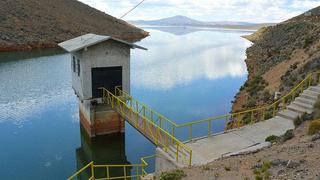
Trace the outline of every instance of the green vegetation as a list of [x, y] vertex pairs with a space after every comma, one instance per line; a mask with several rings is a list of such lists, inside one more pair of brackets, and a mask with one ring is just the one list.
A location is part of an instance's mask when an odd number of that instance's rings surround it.
[[315, 120], [313, 121], [309, 124], [308, 134], [310, 135], [313, 135], [319, 132], [320, 132], [320, 120]]
[[272, 136], [268, 136], [265, 140], [267, 142], [275, 143], [276, 142], [279, 140], [279, 137], [275, 135], [270, 135]]
[[231, 171], [231, 168], [229, 167], [225, 167], [223, 168], [227, 171]]
[[186, 177], [185, 173], [183, 172], [185, 171], [179, 170], [175, 170], [173, 171], [165, 172], [161, 173], [160, 178], [160, 180], [180, 180], [184, 177]]
[[305, 113], [304, 114], [298, 117], [294, 120], [294, 124], [296, 128], [297, 127], [303, 123], [303, 122], [312, 120], [314, 119], [314, 115], [313, 114], [309, 114]]
[[283, 141], [286, 141], [291, 139], [295, 136], [294, 135], [293, 129], [289, 129], [291, 130], [287, 130], [286, 132], [282, 137]]
[[265, 140], [267, 142], [274, 143], [279, 141], [283, 141], [284, 142], [293, 138], [294, 136], [294, 134], [293, 129], [291, 129], [287, 131], [286, 130], [285, 134], [279, 137], [280, 136], [272, 135], [268, 136]]
[[267, 84], [262, 77], [263, 76], [257, 76], [253, 77], [251, 81], [249, 81], [244, 85], [246, 89], [246, 90], [249, 94], [251, 96], [255, 95], [258, 92], [262, 90], [266, 87]]
[[304, 40], [304, 43], [303, 48], [306, 48], [310, 46], [310, 44], [312, 44], [314, 40], [313, 39], [311, 36], [307, 36]]
[[255, 174], [255, 179], [258, 180], [265, 180], [270, 179], [271, 175], [272, 175], [270, 171], [269, 172], [270, 167], [270, 163], [268, 162], [263, 162], [262, 166], [259, 168], [254, 169], [253, 173]]
[[298, 117], [294, 120], [294, 124], [295, 128], [296, 128], [301, 125], [303, 121], [301, 117], [300, 116]]
[[206, 171], [210, 170], [210, 166], [209, 165], [205, 165], [201, 167], [203, 168], [202, 169]]

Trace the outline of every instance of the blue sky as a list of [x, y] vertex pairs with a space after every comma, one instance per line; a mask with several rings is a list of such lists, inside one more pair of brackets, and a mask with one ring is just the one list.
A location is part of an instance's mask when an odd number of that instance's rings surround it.
[[[140, 19], [147, 20], [163, 18], [178, 15], [183, 15], [200, 20], [209, 21], [236, 21], [259, 22], [279, 22], [288, 19], [312, 8], [320, 6], [320, 0], [146, 0], [142, 5], [133, 11], [123, 19], [128, 20], [136, 20]], [[78, 0], [118, 18], [141, 1], [142, 0]]]

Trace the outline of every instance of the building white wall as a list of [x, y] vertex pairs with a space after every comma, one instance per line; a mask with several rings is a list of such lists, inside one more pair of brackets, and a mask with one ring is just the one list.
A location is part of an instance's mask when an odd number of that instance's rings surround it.
[[[83, 67], [82, 62], [83, 64], [82, 57], [82, 51], [77, 51], [79, 52], [72, 53], [71, 56], [71, 69], [72, 83], [72, 87], [75, 91], [78, 97], [79, 95], [80, 100], [84, 99], [83, 95], [82, 86], [81, 78], [82, 76], [82, 72], [81, 74], [82, 69], [81, 67]], [[77, 59], [79, 59], [80, 60], [80, 76], [78, 76], [77, 67]], [[73, 68], [73, 57], [75, 57], [76, 69], [76, 70], [74, 73]]]
[[77, 51], [79, 52], [72, 54], [79, 58], [80, 58], [80, 62], [81, 68], [80, 79], [76, 73], [72, 73], [72, 81], [73, 87], [81, 99], [81, 100], [92, 99], [92, 83], [91, 70], [92, 68], [107, 67], [122, 66], [122, 80], [123, 90], [130, 92], [130, 48], [128, 45], [112, 40], [110, 40], [105, 42], [89, 47], [85, 50]]

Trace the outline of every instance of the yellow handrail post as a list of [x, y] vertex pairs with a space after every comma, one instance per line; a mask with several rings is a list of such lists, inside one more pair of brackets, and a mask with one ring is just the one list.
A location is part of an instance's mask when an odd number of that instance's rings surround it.
[[92, 176], [91, 176], [93, 180], [95, 179], [94, 168], [93, 162], [92, 161], [90, 166], [91, 168], [91, 172]]
[[109, 166], [106, 166], [107, 174], [107, 180], [109, 180], [110, 177]]
[[282, 109], [284, 110], [286, 107], [286, 97], [284, 97], [282, 101], [283, 106]]
[[124, 175], [124, 179], [126, 180], [127, 179], [126, 176], [127, 178], [126, 171], [126, 166], [123, 167]]
[[153, 115], [153, 111], [151, 111], [151, 116], [150, 114], [151, 118], [151, 121], [155, 122], [154, 121]]
[[313, 78], [311, 74], [309, 77], [311, 78], [309, 78], [308, 87], [310, 87], [311, 86]]
[[189, 140], [192, 140], [192, 123], [189, 127]]
[[162, 127], [162, 117], [159, 117], [159, 126]]
[[172, 126], [172, 136], [176, 137], [175, 136], [175, 126]]
[[276, 104], [274, 104], [272, 108], [273, 108], [273, 117], [275, 117], [276, 113]]
[[238, 128], [240, 128], [241, 122], [241, 113], [239, 113], [238, 116], [238, 123], [237, 124]]
[[139, 166], [136, 166], [136, 171], [137, 179], [140, 179], [139, 168]]
[[146, 131], [146, 118], [143, 118], [143, 121], [144, 131]]
[[250, 114], [251, 118], [250, 116], [251, 122], [252, 125], [253, 123], [254, 116], [253, 118], [254, 113], [253, 115], [254, 111], [251, 111], [251, 116]]
[[166, 147], [165, 148], [165, 152], [168, 152], [168, 138], [169, 138], [166, 134], [165, 137], [165, 141]]
[[189, 166], [193, 165], [192, 164], [192, 150], [190, 150], [189, 153]]
[[176, 153], [176, 160], [178, 163], [179, 157], [178, 158], [179, 155], [179, 143], [177, 141], [176, 146], [177, 144]]
[[208, 121], [208, 136], [211, 136], [212, 131], [211, 133], [212, 125], [212, 121]]
[[226, 123], [225, 121], [225, 131], [228, 130], [229, 118], [228, 114], [225, 119]]

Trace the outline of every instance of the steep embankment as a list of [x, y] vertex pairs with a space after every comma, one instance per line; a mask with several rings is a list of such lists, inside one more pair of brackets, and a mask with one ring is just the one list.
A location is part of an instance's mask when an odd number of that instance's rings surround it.
[[246, 37], [255, 44], [247, 49], [247, 57], [246, 62], [249, 74], [248, 79], [245, 84], [241, 87], [240, 91], [236, 96], [233, 106], [233, 112], [265, 104], [272, 101], [275, 92], [279, 91], [283, 93], [286, 92], [295, 85], [308, 73], [320, 68], [320, 6], [303, 14], [276, 25], [261, 29], [255, 33]]
[[137, 41], [149, 35], [148, 33], [125, 22], [97, 10], [75, 0], [0, 0], [0, 51], [22, 50], [35, 48], [48, 47], [54, 47], [58, 43], [90, 32], [103, 35], [108, 35], [131, 41]]

